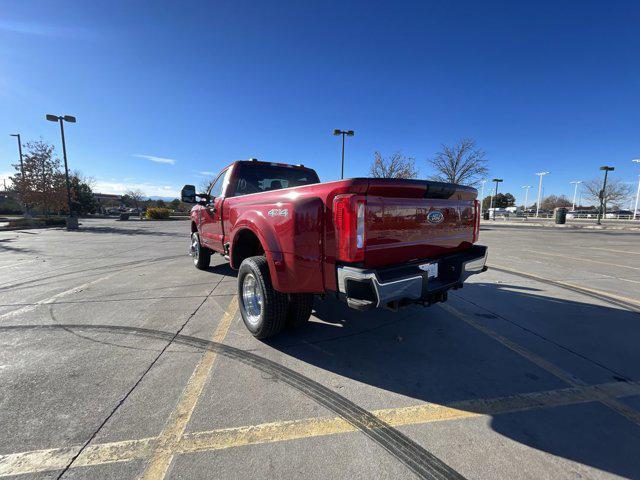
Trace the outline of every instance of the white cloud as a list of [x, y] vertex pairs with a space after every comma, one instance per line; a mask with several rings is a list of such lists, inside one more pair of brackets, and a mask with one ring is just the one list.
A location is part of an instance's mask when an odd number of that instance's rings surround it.
[[162, 185], [147, 183], [133, 183], [113, 181], [103, 180], [96, 180], [92, 188], [93, 191], [97, 193], [106, 193], [122, 195], [123, 194], [130, 190], [140, 190], [147, 196], [178, 197], [180, 196], [179, 189], [172, 185]]
[[197, 174], [201, 176], [212, 176], [216, 174], [216, 173], [209, 171], [198, 171]]
[[8, 20], [2, 20], [0, 23], [0, 31], [15, 33], [20, 34], [53, 37], [62, 37], [75, 38], [80, 37], [95, 36], [96, 33], [84, 28], [30, 22], [20, 22]]
[[176, 162], [176, 160], [168, 158], [151, 155], [135, 154], [134, 157], [142, 158], [156, 163], [169, 164], [174, 165]]

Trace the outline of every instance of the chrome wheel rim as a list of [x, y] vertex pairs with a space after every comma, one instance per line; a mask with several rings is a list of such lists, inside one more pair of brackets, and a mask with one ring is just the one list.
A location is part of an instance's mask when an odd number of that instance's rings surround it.
[[193, 234], [191, 238], [190, 253], [191, 257], [192, 256], [195, 264], [198, 260], [200, 247], [197, 235]]
[[246, 320], [252, 325], [257, 325], [259, 321], [262, 310], [263, 302], [263, 298], [262, 293], [254, 275], [252, 273], [248, 273], [244, 278], [242, 284], [242, 301], [246, 316]]

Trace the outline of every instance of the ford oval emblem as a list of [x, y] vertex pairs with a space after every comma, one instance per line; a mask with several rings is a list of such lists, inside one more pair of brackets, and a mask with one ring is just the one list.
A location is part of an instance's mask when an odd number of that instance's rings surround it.
[[427, 214], [427, 219], [429, 223], [434, 224], [439, 224], [443, 222], [444, 218], [443, 212], [436, 210], [433, 211], [429, 212], [428, 216]]

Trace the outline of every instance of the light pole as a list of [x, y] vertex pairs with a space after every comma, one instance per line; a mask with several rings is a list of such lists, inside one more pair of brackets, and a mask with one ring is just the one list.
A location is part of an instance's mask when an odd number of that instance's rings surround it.
[[[24, 171], [23, 158], [21, 140], [21, 134], [10, 134], [10, 136], [17, 138], [18, 144], [18, 148], [20, 164], [21, 182], [20, 192], [23, 196], [25, 192], [23, 190], [25, 183]], [[27, 204], [23, 203], [24, 207], [24, 216], [27, 217], [29, 216]], [[24, 197], [22, 198], [24, 203]]]
[[60, 126], [62, 143], [65, 172], [67, 195], [67, 203], [69, 214], [67, 221], [67, 230], [78, 229], [78, 223], [77, 218], [72, 210], [70, 185], [65, 138], [63, 125], [65, 121], [71, 123], [76, 123], [76, 117], [68, 115], [60, 116], [50, 114], [46, 114], [46, 120], [54, 122], [59, 122]]
[[576, 201], [578, 185], [582, 183], [582, 181], [571, 181], [570, 184], [574, 184], [574, 192], [572, 206], [572, 211], [575, 211]]
[[17, 139], [18, 143], [18, 147], [20, 164], [21, 178], [24, 179], [24, 175], [23, 158], [21, 144], [21, 135], [19, 134], [10, 134], [10, 136], [18, 138]]
[[[633, 213], [633, 220], [635, 220], [637, 215], [638, 206], [640, 195], [640, 174], [638, 177], [638, 185], [635, 202], [635, 205]], [[634, 159], [631, 161], [640, 165], [640, 159]]]
[[341, 174], [341, 179], [345, 178], [344, 177], [344, 162], [345, 140], [345, 136], [354, 136], [354, 131], [352, 130], [345, 131], [343, 130], [336, 129], [333, 131], [333, 135], [336, 136], [342, 135], [342, 151]]
[[[598, 213], [597, 224], [601, 226], [601, 219], [603, 215], [603, 208], [606, 209], [606, 199], [605, 201], [606, 193], [606, 188], [608, 172], [614, 170], [614, 167], [608, 166], [603, 166], [599, 169], [605, 172], [603, 187], [599, 194], [600, 200], [600, 208]], [[606, 216], [606, 211], [605, 214]]]
[[520, 187], [524, 189], [525, 189], [525, 196], [524, 209], [525, 217], [524, 217], [526, 220], [526, 213], [528, 201], [528, 198], [530, 189], [533, 186], [527, 185]]
[[539, 183], [537, 199], [536, 206], [536, 218], [540, 217], [539, 216], [539, 212], [541, 199], [542, 186], [542, 182], [543, 176], [548, 174], [551, 172], [542, 171], [544, 172], [539, 172], [535, 174], [540, 177], [539, 178]]
[[487, 179], [484, 179], [480, 181], [481, 185], [481, 192], [480, 197], [481, 207], [481, 211], [482, 213], [483, 206], [484, 194], [484, 190]]
[[[501, 182], [503, 182], [503, 179], [494, 178], [491, 182], [495, 182], [496, 186], [495, 187], [495, 194], [491, 196], [490, 203], [489, 212], [491, 212], [491, 210], [493, 207], [493, 200], [494, 196], [497, 196], [498, 192], [498, 184]], [[495, 210], [493, 213], [493, 219], [495, 222]]]

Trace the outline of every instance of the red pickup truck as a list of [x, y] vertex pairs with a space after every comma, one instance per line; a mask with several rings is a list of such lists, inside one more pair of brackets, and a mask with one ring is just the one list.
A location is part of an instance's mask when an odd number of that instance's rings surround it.
[[448, 290], [460, 288], [468, 276], [486, 270], [487, 247], [473, 244], [478, 240], [480, 213], [477, 191], [470, 187], [432, 181], [360, 178], [321, 183], [315, 171], [302, 165], [290, 165], [249, 160], [234, 162], [222, 171], [206, 193], [196, 193], [194, 185], [186, 185], [182, 191], [182, 202], [197, 203], [191, 210], [191, 253], [196, 268], [208, 269], [213, 251], [223, 255], [238, 272], [238, 295], [241, 314], [246, 326], [255, 337], [264, 338], [277, 334], [287, 325], [295, 326], [306, 322], [310, 317], [314, 295], [332, 294], [346, 301], [349, 307], [360, 310], [379, 307], [397, 308], [410, 303], [430, 304], [446, 301]]

